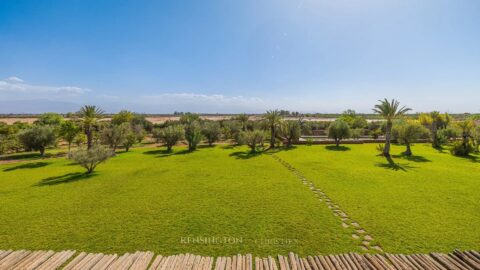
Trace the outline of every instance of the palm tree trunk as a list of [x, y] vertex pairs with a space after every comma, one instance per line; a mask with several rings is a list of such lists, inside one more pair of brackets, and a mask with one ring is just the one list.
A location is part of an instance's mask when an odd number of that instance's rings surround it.
[[87, 149], [91, 149], [92, 147], [93, 138], [92, 134], [93, 135], [90, 127], [88, 127], [85, 132], [87, 137]]
[[438, 144], [437, 133], [437, 125], [434, 120], [434, 122], [432, 124], [432, 147], [436, 148], [440, 146]]
[[390, 155], [390, 150], [391, 138], [392, 122], [389, 120], [387, 120], [386, 130], [385, 139], [386, 142], [385, 143], [384, 151], [383, 152], [384, 156], [389, 157]]
[[275, 128], [273, 124], [271, 127], [271, 135], [270, 144], [270, 148], [274, 148], [275, 146]]

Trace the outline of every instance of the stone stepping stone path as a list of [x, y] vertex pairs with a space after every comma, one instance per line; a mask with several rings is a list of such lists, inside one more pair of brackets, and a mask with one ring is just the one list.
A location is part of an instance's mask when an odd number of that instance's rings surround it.
[[299, 171], [290, 164], [277, 156], [278, 155], [272, 154], [270, 155], [281, 164], [294, 174], [301, 180], [302, 184], [306, 185], [313, 193], [318, 198], [320, 202], [324, 202], [327, 207], [332, 211], [333, 215], [337, 217], [341, 220], [341, 224], [344, 229], [351, 231], [352, 238], [358, 242], [360, 250], [365, 251], [384, 252], [382, 248], [378, 245], [372, 245], [374, 238], [356, 221], [352, 220], [346, 212], [342, 210], [340, 206], [329, 198], [324, 191], [314, 185], [314, 183], [310, 181]]

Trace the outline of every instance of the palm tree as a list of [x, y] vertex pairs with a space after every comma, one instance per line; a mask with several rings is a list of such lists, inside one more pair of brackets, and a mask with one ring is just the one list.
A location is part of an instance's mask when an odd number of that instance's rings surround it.
[[270, 148], [274, 148], [275, 146], [275, 135], [277, 127], [280, 123], [282, 117], [279, 110], [269, 110], [263, 115], [266, 120], [270, 129], [271, 136], [270, 141]]
[[379, 114], [386, 120], [385, 145], [383, 152], [384, 156], [390, 157], [390, 147], [393, 122], [394, 119], [402, 115], [411, 110], [411, 109], [404, 106], [399, 108], [400, 104], [398, 100], [392, 99], [390, 103], [386, 98], [383, 100], [379, 100], [380, 103], [376, 105], [373, 110], [374, 112]]
[[87, 148], [91, 150], [93, 143], [93, 130], [98, 120], [103, 117], [104, 113], [104, 111], [98, 107], [97, 107], [93, 105], [85, 105], [80, 109], [79, 114], [82, 119], [83, 123], [83, 128], [85, 133], [87, 137]]

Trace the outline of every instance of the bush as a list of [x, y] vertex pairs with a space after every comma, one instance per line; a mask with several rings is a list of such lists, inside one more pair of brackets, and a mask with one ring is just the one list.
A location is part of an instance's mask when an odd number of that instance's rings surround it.
[[69, 153], [68, 158], [72, 160], [76, 163], [83, 167], [87, 170], [87, 175], [93, 172], [99, 163], [105, 162], [105, 161], [114, 155], [113, 151], [104, 146], [99, 145], [95, 145], [89, 149], [80, 149]]
[[159, 141], [163, 142], [167, 148], [168, 153], [169, 152], [171, 151], [173, 146], [177, 144], [178, 142], [184, 138], [184, 130], [182, 126], [180, 125], [171, 125], [157, 131], [158, 137]]
[[101, 133], [101, 140], [102, 144], [108, 145], [115, 151], [118, 146], [122, 145], [125, 141], [127, 134], [131, 133], [131, 128], [129, 123], [122, 123], [124, 124], [117, 125], [113, 125], [113, 124], [103, 129]]
[[467, 156], [472, 152], [474, 151], [474, 147], [472, 143], [470, 141], [466, 142], [460, 141], [455, 141], [453, 144], [451, 149], [450, 150], [451, 154], [455, 155], [456, 156]]
[[330, 124], [328, 131], [328, 137], [334, 139], [337, 147], [339, 146], [341, 140], [347, 138], [351, 137], [351, 130], [348, 124], [344, 121], [340, 120], [336, 120]]
[[205, 137], [210, 147], [211, 146], [212, 146], [214, 142], [219, 140], [221, 135], [221, 128], [219, 123], [215, 121], [207, 121], [209, 122], [205, 122], [203, 126], [202, 133]]
[[266, 135], [264, 131], [260, 130], [252, 130], [254, 131], [250, 131], [242, 132], [244, 141], [250, 148], [252, 153], [257, 151], [257, 147], [258, 145], [262, 145]]
[[32, 150], [40, 152], [41, 156], [44, 156], [45, 148], [56, 143], [56, 138], [55, 133], [53, 128], [49, 126], [34, 125], [33, 127], [20, 132], [18, 137], [23, 146], [26, 151], [30, 151]]
[[[185, 139], [187, 140], [188, 144], [188, 150], [191, 151], [195, 150], [197, 146], [201, 141], [203, 137], [201, 131], [201, 127], [197, 120], [195, 120], [191, 122], [186, 122], [185, 129]], [[190, 116], [194, 117], [191, 115], [190, 115]]]

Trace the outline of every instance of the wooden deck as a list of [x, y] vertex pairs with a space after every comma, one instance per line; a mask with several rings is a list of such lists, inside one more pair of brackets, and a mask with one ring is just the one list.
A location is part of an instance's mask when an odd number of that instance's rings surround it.
[[449, 254], [432, 253], [407, 255], [397, 254], [359, 254], [353, 253], [336, 255], [300, 257], [292, 252], [287, 256], [265, 257], [267, 258], [253, 257], [249, 254], [226, 257], [208, 257], [189, 254], [166, 256], [159, 255], [155, 256], [153, 252], [142, 252], [128, 253], [120, 256], [116, 254], [88, 253], [83, 252], [79, 253], [70, 250], [59, 252], [50, 251], [0, 250], [0, 270], [21, 269], [37, 269], [42, 270], [57, 269], [80, 270], [87, 269], [98, 270], [102, 269], [163, 270], [340, 270], [418, 270], [423, 269], [446, 270], [480, 270], [480, 253], [476, 251], [455, 251]]

